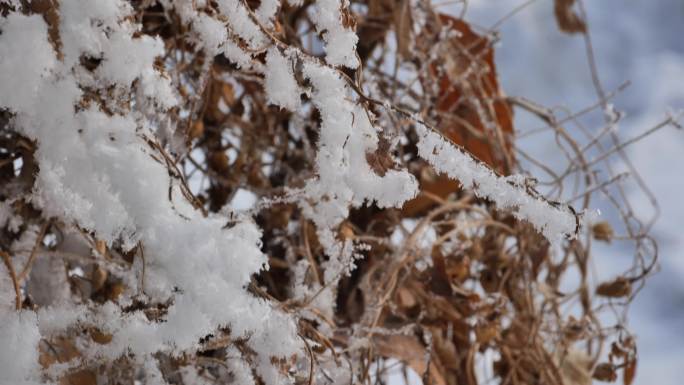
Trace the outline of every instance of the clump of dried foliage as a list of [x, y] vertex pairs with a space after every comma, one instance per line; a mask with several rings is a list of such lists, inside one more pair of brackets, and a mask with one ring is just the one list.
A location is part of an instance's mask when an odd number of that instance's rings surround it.
[[[251, 216], [262, 230], [262, 250], [268, 257], [270, 268], [253, 277], [249, 290], [294, 318], [305, 350], [299, 362], [280, 361], [283, 372], [300, 384], [385, 384], [390, 372], [428, 384], [590, 384], [593, 380], [633, 382], [637, 363], [637, 344], [627, 325], [627, 307], [655, 265], [656, 248], [648, 233], [649, 225], [637, 221], [621, 189], [624, 178], [609, 167], [612, 156], [621, 156], [624, 145], [609, 127], [618, 123], [620, 114], [610, 114], [609, 93], [601, 91], [599, 103], [578, 114], [562, 114], [518, 97], [507, 97], [498, 82], [494, 56], [498, 32], [473, 28], [466, 19], [441, 13], [426, 1], [355, 0], [341, 8], [343, 23], [358, 33], [358, 69], [333, 67], [357, 94], [357, 102], [381, 129], [378, 150], [365, 156], [376, 175], [404, 167], [420, 182], [420, 194], [399, 208], [380, 208], [371, 203], [355, 208], [336, 230], [335, 239], [355, 252], [341, 276], [326, 278], [323, 267], [329, 259], [315, 226], [303, 213], [295, 192], [316, 174], [315, 157], [321, 116], [306, 93], [302, 94], [297, 113], [269, 104], [262, 73], [240, 68], [221, 55], [211, 56], [197, 49], [187, 26], [173, 9], [151, 0], [132, 0], [140, 35], [158, 36], [164, 41], [165, 56], [158, 59], [159, 69], [175, 84], [181, 103], [167, 114], [174, 134], [148, 140], [152, 153], [158, 154], [198, 211], [227, 215], [230, 221]], [[42, 213], [29, 199], [38, 165], [33, 156], [37, 144], [13, 130], [11, 112], [5, 111], [0, 118], [0, 199], [11, 202], [12, 215], [22, 219], [17, 227], [9, 222], [0, 231], [0, 254], [15, 286], [17, 309], [41, 309], [59, 296], [95, 306], [124, 303], [123, 312], [143, 312], [149, 320], [163, 320], [168, 304], [147, 303], [129, 290], [126, 272], [142, 261], [143, 271], [134, 280], [145, 280], [143, 243], [132, 250], [99, 240], [93, 232]], [[555, 247], [527, 223], [462, 189], [458, 182], [438, 173], [417, 154], [416, 118], [502, 175], [525, 173], [527, 193], [544, 198], [554, 206], [567, 201], [578, 213], [591, 208], [594, 196], [607, 196], [625, 223], [620, 225], [597, 222]], [[132, 383], [141, 379], [139, 364], [124, 355], [112, 363], [84, 357], [79, 340], [108, 345], [112, 336], [95, 328], [70, 329], [67, 333], [40, 340], [40, 363], [47, 373], [58, 364], [71, 365], [59, 380], [61, 384]], [[176, 356], [160, 352], [154, 355], [165, 382], [176, 384], [239, 382], [225, 363], [237, 351], [249, 359], [249, 347], [227, 327], [201, 339], [198, 353]], [[310, 17], [311, 0], [299, 5], [282, 4], [272, 26], [261, 26], [280, 50], [292, 47], [311, 57], [322, 57], [321, 38]], [[568, 162], [561, 174], [516, 148], [515, 111], [537, 115], [543, 127], [524, 135], [546, 135]], [[591, 275], [593, 241], [610, 242], [616, 239], [632, 242], [635, 257], [623, 274], [607, 282], [593, 282]], [[573, 1], [556, 0], [556, 14], [561, 30], [583, 36], [589, 31]], [[58, 1], [29, 1], [21, 6], [25, 14], [41, 14], [50, 26], [60, 17]], [[604, 108], [606, 125], [594, 131], [567, 128], [580, 114]], [[64, 242], [64, 233], [78, 230], [90, 253]], [[88, 102], [107, 108], [106, 94], [92, 93]], [[310, 85], [297, 66], [292, 69], [301, 88]], [[207, 0], [197, 11], [214, 14], [215, 3]], [[96, 70], [99, 60], [83, 57], [84, 66]], [[245, 0], [245, 6], [256, 11], [260, 0]], [[324, 297], [334, 300], [331, 313], [320, 300]], [[190, 366], [198, 373], [194, 380], [182, 373]], [[268, 46], [252, 59], [264, 63]], [[50, 28], [52, 43], [59, 47], [59, 34]], [[247, 209], [240, 211], [229, 208], [247, 201]]]

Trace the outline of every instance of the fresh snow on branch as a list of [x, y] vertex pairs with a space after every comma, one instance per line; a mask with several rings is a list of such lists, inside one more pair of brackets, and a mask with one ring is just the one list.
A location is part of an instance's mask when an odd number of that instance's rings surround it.
[[417, 122], [416, 127], [419, 138], [418, 147], [419, 155], [426, 160], [439, 172], [443, 173], [460, 182], [465, 189], [473, 190], [477, 196], [487, 199], [497, 204], [499, 209], [510, 209], [517, 218], [529, 222], [553, 244], [558, 244], [567, 237], [574, 237], [577, 230], [577, 217], [568, 208], [558, 207], [530, 194], [524, 185], [524, 177], [517, 175], [506, 177], [497, 176], [487, 165], [475, 160], [470, 156], [421, 123]]
[[312, 19], [316, 26], [319, 32], [323, 33], [323, 38], [325, 42], [326, 60], [329, 64], [345, 66], [351, 68], [357, 68], [359, 64], [356, 52], [356, 45], [358, 41], [358, 37], [354, 31], [344, 26], [342, 22], [343, 15], [341, 9], [348, 6], [348, 0], [316, 0], [312, 15]]
[[295, 112], [300, 105], [300, 97], [301, 91], [294, 76], [292, 61], [282, 55], [277, 47], [271, 47], [268, 51], [266, 58], [266, 63], [264, 81], [264, 87], [270, 103]]
[[330, 68], [313, 62], [309, 62], [304, 65], [304, 76], [310, 80], [313, 86], [312, 97], [313, 104], [318, 108], [321, 116], [320, 136], [316, 160], [317, 174], [318, 178], [310, 182], [306, 189], [308, 196], [312, 198], [314, 209], [311, 216], [320, 228], [333, 228], [347, 217], [350, 203], [358, 206], [366, 201], [375, 202], [381, 207], [400, 207], [405, 201], [414, 197], [418, 190], [417, 180], [407, 171], [388, 170], [384, 176], [377, 175], [370, 167], [366, 159], [366, 154], [375, 151], [378, 145], [378, 133], [372, 125], [367, 112], [349, 99], [350, 90], [339, 74]]
[[[47, 27], [40, 15], [26, 16], [14, 13], [0, 20], [0, 82], [16, 86], [0, 92], [0, 107], [14, 112], [17, 129], [37, 143], [37, 158], [40, 165], [33, 201], [47, 214], [75, 224], [110, 244], [121, 240], [127, 250], [138, 245], [145, 256], [145, 286], [136, 288], [156, 303], [172, 302], [162, 322], [149, 321], [141, 312], [124, 313], [112, 303], [93, 309], [81, 308], [74, 322], [96, 326], [114, 337], [108, 345], [94, 345], [89, 348], [93, 356], [113, 360], [125, 354], [133, 354], [143, 360], [159, 351], [177, 354], [198, 349], [200, 339], [224, 327], [230, 327], [232, 336], [248, 338], [250, 348], [258, 355], [257, 373], [270, 385], [282, 381], [271, 362], [271, 357], [287, 357], [301, 351], [293, 321], [266, 302], [246, 292], [251, 275], [266, 267], [266, 258], [260, 250], [260, 231], [251, 221], [244, 221], [226, 230], [226, 219], [213, 215], [206, 217], [192, 207], [180, 192], [180, 184], [158, 160], [163, 157], [145, 139], [154, 136], [154, 125], [138, 111], [112, 106], [115, 113], [106, 113], [93, 106], [77, 108], [84, 96], [81, 87], [116, 87], [125, 95], [137, 81], [144, 91], [136, 107], [141, 108], [148, 102], [163, 110], [175, 104], [169, 81], [154, 69], [154, 58], [162, 53], [162, 42], [152, 37], [131, 38], [136, 28], [126, 20], [131, 10], [127, 4], [119, 1], [66, 1], [61, 2], [62, 61], [57, 60], [55, 51], [48, 41]], [[38, 379], [36, 338], [41, 321], [33, 313], [4, 315], [0, 328], [0, 345], [9, 346], [21, 335], [21, 354], [15, 356], [20, 364], [0, 367], [0, 380], [18, 382]], [[84, 54], [96, 56], [103, 61], [93, 74], [87, 73], [77, 60]], [[39, 318], [54, 318], [51, 311], [40, 312]], [[212, 50], [222, 44], [214, 42], [207, 46]]]

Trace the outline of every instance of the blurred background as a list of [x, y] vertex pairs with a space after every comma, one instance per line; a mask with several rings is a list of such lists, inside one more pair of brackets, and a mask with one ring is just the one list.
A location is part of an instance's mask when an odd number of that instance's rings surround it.
[[[615, 91], [627, 81], [630, 85], [610, 100], [617, 110], [625, 114], [616, 130], [623, 140], [637, 136], [684, 109], [684, 0], [592, 0], [584, 2], [598, 75], [607, 92]], [[659, 271], [650, 278], [630, 309], [628, 324], [638, 338], [639, 356], [636, 384], [681, 385], [684, 356], [684, 231], [684, 131], [668, 126], [626, 148], [626, 153], [659, 202], [660, 213], [651, 232], [659, 243]], [[578, 111], [599, 101], [593, 82], [584, 39], [581, 34], [571, 35], [560, 33], [553, 16], [553, 2], [548, 0], [527, 1], [511, 0], [471, 0], [464, 11], [462, 4], [443, 2], [440, 11], [458, 15], [464, 12], [467, 21], [486, 30], [499, 22], [500, 40], [496, 47], [496, 60], [502, 87], [509, 96], [521, 96], [547, 107], [562, 106], [572, 111]], [[607, 279], [624, 271], [632, 261], [634, 250], [632, 242], [615, 241], [608, 247], [594, 244], [594, 274], [598, 280]], [[557, 147], [548, 143], [549, 137], [533, 136], [517, 143], [538, 159], [560, 159]], [[645, 222], [657, 214], [648, 197], [633, 181], [625, 183], [629, 201]], [[540, 127], [539, 119], [526, 114], [516, 113], [516, 130], [520, 132]], [[580, 121], [590, 130], [599, 130], [603, 123], [602, 110], [580, 116]], [[619, 222], [616, 211], [609, 208], [606, 202], [594, 201], [593, 206], [601, 210], [605, 221]], [[615, 157], [615, 167], [621, 169], [619, 158]]]

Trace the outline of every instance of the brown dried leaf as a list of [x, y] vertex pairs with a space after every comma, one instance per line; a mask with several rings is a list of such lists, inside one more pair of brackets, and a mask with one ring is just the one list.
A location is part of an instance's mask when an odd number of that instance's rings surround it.
[[440, 250], [440, 246], [434, 246], [432, 252], [433, 267], [431, 271], [431, 277], [429, 285], [430, 291], [440, 296], [450, 297], [453, 295], [449, 277], [446, 271], [446, 264], [445, 259]]
[[[512, 109], [500, 97], [502, 93], [498, 81], [493, 49], [487, 37], [476, 34], [465, 21], [440, 13], [439, 18], [444, 28], [451, 29], [459, 34], [452, 39], [453, 48], [443, 60], [447, 73], [439, 78], [440, 98], [437, 105], [439, 111], [453, 113], [459, 120], [447, 119], [438, 127], [452, 140], [461, 145], [474, 156], [505, 175], [509, 173], [499, 147], [508, 152], [511, 146], [510, 142], [499, 143], [499, 138], [492, 137], [492, 133], [486, 131], [486, 123], [482, 121], [483, 117], [470, 99], [475, 98], [482, 108], [492, 103], [492, 116], [488, 116], [504, 134], [513, 132], [512, 117]], [[472, 72], [473, 66], [479, 69]]]
[[637, 359], [635, 358], [629, 362], [625, 368], [623, 374], [623, 384], [626, 385], [630, 385], [633, 383], [636, 373], [637, 363]]
[[586, 33], [586, 24], [572, 8], [576, 0], [555, 0], [554, 5], [554, 13], [560, 30], [566, 33], [572, 34], [575, 33]]
[[193, 123], [188, 131], [188, 140], [192, 141], [193, 140], [203, 135], [204, 133], [204, 124], [202, 120], [198, 120]]
[[617, 375], [616, 370], [614, 365], [610, 363], [601, 363], [594, 368], [593, 378], [600, 381], [609, 382], [613, 382], [617, 379]]
[[99, 344], [107, 344], [111, 342], [113, 337], [112, 334], [106, 333], [101, 332], [99, 329], [93, 328], [91, 330], [90, 328], [90, 333], [91, 339], [95, 342]]
[[[443, 29], [454, 33], [450, 41], [452, 49], [442, 51], [438, 60], [430, 64], [428, 78], [430, 82], [436, 82], [439, 91], [435, 95], [437, 99], [435, 107], [441, 117], [437, 127], [447, 138], [464, 148], [476, 158], [487, 164], [502, 174], [509, 174], [511, 143], [506, 137], [513, 133], [513, 115], [512, 110], [502, 97], [503, 93], [499, 86], [494, 58], [494, 51], [488, 37], [479, 35], [463, 20], [444, 14], [438, 14], [434, 24], [440, 24]], [[443, 198], [459, 190], [460, 184], [444, 175], [439, 175], [433, 180], [420, 182], [421, 189]], [[402, 210], [405, 216], [416, 216], [422, 214], [435, 203], [422, 194], [405, 204]], [[487, 128], [491, 121], [497, 126], [497, 132]]]
[[96, 264], [93, 268], [91, 275], [91, 283], [93, 292], [99, 291], [104, 285], [106, 281], [108, 276], [108, 272], [100, 266]]
[[381, 136], [379, 140], [377, 148], [374, 152], [370, 153], [366, 153], [366, 159], [369, 165], [374, 172], [381, 177], [385, 175], [387, 171], [391, 169], [394, 165], [394, 161], [390, 153], [390, 142], [386, 138]]
[[495, 323], [488, 323], [484, 324], [480, 323], [476, 326], [475, 331], [477, 342], [484, 345], [488, 343], [495, 338], [498, 334], [498, 325]]
[[63, 55], [61, 51], [62, 46], [61, 37], [59, 31], [59, 24], [60, 20], [59, 13], [59, 2], [55, 0], [33, 0], [28, 3], [32, 12], [42, 15], [48, 27], [48, 39], [55, 50], [60, 61]]
[[208, 96], [203, 116], [212, 122], [219, 122], [223, 120], [225, 116], [225, 112], [219, 107], [223, 104], [229, 107], [233, 106], [235, 102], [235, 96], [233, 88], [230, 84], [211, 79], [207, 87]]
[[355, 30], [356, 26], [356, 20], [352, 12], [346, 7], [342, 5], [340, 7], [341, 20], [342, 24], [345, 28]]
[[95, 243], [95, 248], [98, 253], [102, 256], [106, 256], [107, 254], [107, 245], [105, 241], [103, 240], [96, 240]]
[[[433, 354], [437, 354], [440, 362], [445, 369], [453, 371], [459, 370], [461, 361], [455, 345], [450, 338], [443, 335], [443, 331], [436, 328], [431, 328], [431, 333], [433, 337]], [[444, 374], [448, 376], [448, 372]]]
[[80, 353], [76, 348], [74, 342], [70, 339], [63, 337], [57, 337], [46, 343], [40, 343], [39, 362], [43, 368], [47, 368], [56, 362], [61, 363], [67, 362], [77, 357], [80, 357]]
[[501, 279], [500, 275], [497, 270], [491, 269], [486, 269], [482, 271], [481, 270], [479, 280], [482, 287], [487, 293], [493, 293], [498, 291]]
[[425, 374], [429, 375], [433, 385], [446, 385], [447, 383], [442, 374], [434, 363], [430, 361], [429, 370], [427, 374], [428, 367], [426, 357], [426, 350], [416, 337], [405, 335], [392, 335], [390, 336], [376, 336], [373, 341], [378, 352], [381, 356], [394, 358], [405, 363], [422, 377]]
[[210, 168], [220, 174], [226, 173], [230, 168], [229, 163], [229, 159], [225, 151], [219, 151], [212, 151], [209, 155], [207, 159], [208, 164]]
[[111, 301], [116, 301], [119, 297], [125, 290], [125, 286], [123, 283], [117, 282], [112, 284], [107, 288], [107, 294], [106, 292], [107, 298]]
[[606, 297], [615, 298], [626, 297], [631, 294], [631, 283], [627, 278], [623, 277], [619, 277], [612, 281], [606, 282], [599, 285], [596, 290], [596, 294]]
[[470, 276], [470, 267], [471, 265], [469, 257], [465, 256], [459, 258], [451, 258], [447, 259], [447, 267], [446, 271], [448, 275], [451, 282], [460, 284]]
[[85, 369], [67, 375], [60, 381], [60, 385], [97, 385], [97, 377], [94, 371]]
[[395, 34], [397, 46], [397, 52], [404, 58], [409, 58], [411, 52], [410, 50], [412, 41], [411, 36], [413, 22], [408, 0], [402, 0], [394, 9], [392, 16], [395, 29]]
[[560, 373], [563, 379], [563, 383], [566, 385], [591, 385], [592, 381], [592, 377], [590, 371], [591, 357], [582, 351], [575, 349], [570, 349], [565, 357], [561, 359], [559, 365]]
[[417, 300], [415, 296], [412, 291], [404, 287], [397, 288], [396, 298], [397, 297], [396, 301], [399, 306], [403, 308], [411, 308], [418, 304]]
[[223, 83], [221, 89], [222, 93], [221, 95], [225, 103], [229, 106], [233, 106], [234, 105], [236, 100], [235, 97], [235, 92], [232, 85], [228, 83]]
[[340, 225], [339, 230], [340, 235], [342, 239], [346, 240], [350, 240], [354, 238], [354, 231], [352, 226], [347, 220]]

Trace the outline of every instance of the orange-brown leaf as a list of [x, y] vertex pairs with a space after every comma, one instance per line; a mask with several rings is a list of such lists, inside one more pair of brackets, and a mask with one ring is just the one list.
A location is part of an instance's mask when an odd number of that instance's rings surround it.
[[635, 358], [629, 362], [625, 368], [623, 374], [623, 384], [626, 385], [630, 385], [632, 384], [636, 374], [637, 363], [637, 359]]
[[[429, 77], [437, 82], [439, 91], [436, 102], [439, 119], [436, 126], [443, 135], [469, 152], [474, 156], [502, 174], [508, 174], [512, 166], [511, 145], [509, 136], [513, 133], [513, 119], [512, 110], [504, 98], [498, 83], [493, 49], [488, 38], [475, 33], [465, 21], [440, 13], [438, 20], [442, 27], [455, 32], [449, 42], [453, 48], [430, 65]], [[445, 175], [439, 175], [434, 178], [420, 181], [421, 190], [444, 199], [450, 194], [459, 190], [460, 186], [458, 182], [450, 179]], [[403, 212], [404, 216], [415, 216], [423, 213], [435, 202], [422, 194], [404, 205]]]
[[554, 5], [554, 13], [560, 30], [566, 33], [572, 34], [575, 33], [586, 33], [586, 24], [572, 8], [576, 0], [555, 0]]
[[631, 293], [631, 283], [627, 278], [623, 277], [618, 277], [612, 281], [606, 282], [599, 285], [596, 290], [596, 293], [601, 296], [613, 298], [628, 297]]
[[389, 336], [378, 336], [374, 338], [374, 343], [379, 355], [386, 357], [394, 358], [405, 363], [419, 375], [422, 377], [428, 374], [434, 385], [446, 385], [447, 383], [444, 377], [437, 367], [433, 362], [428, 363], [426, 359], [426, 351], [423, 345], [414, 336], [400, 335], [393, 335]]

